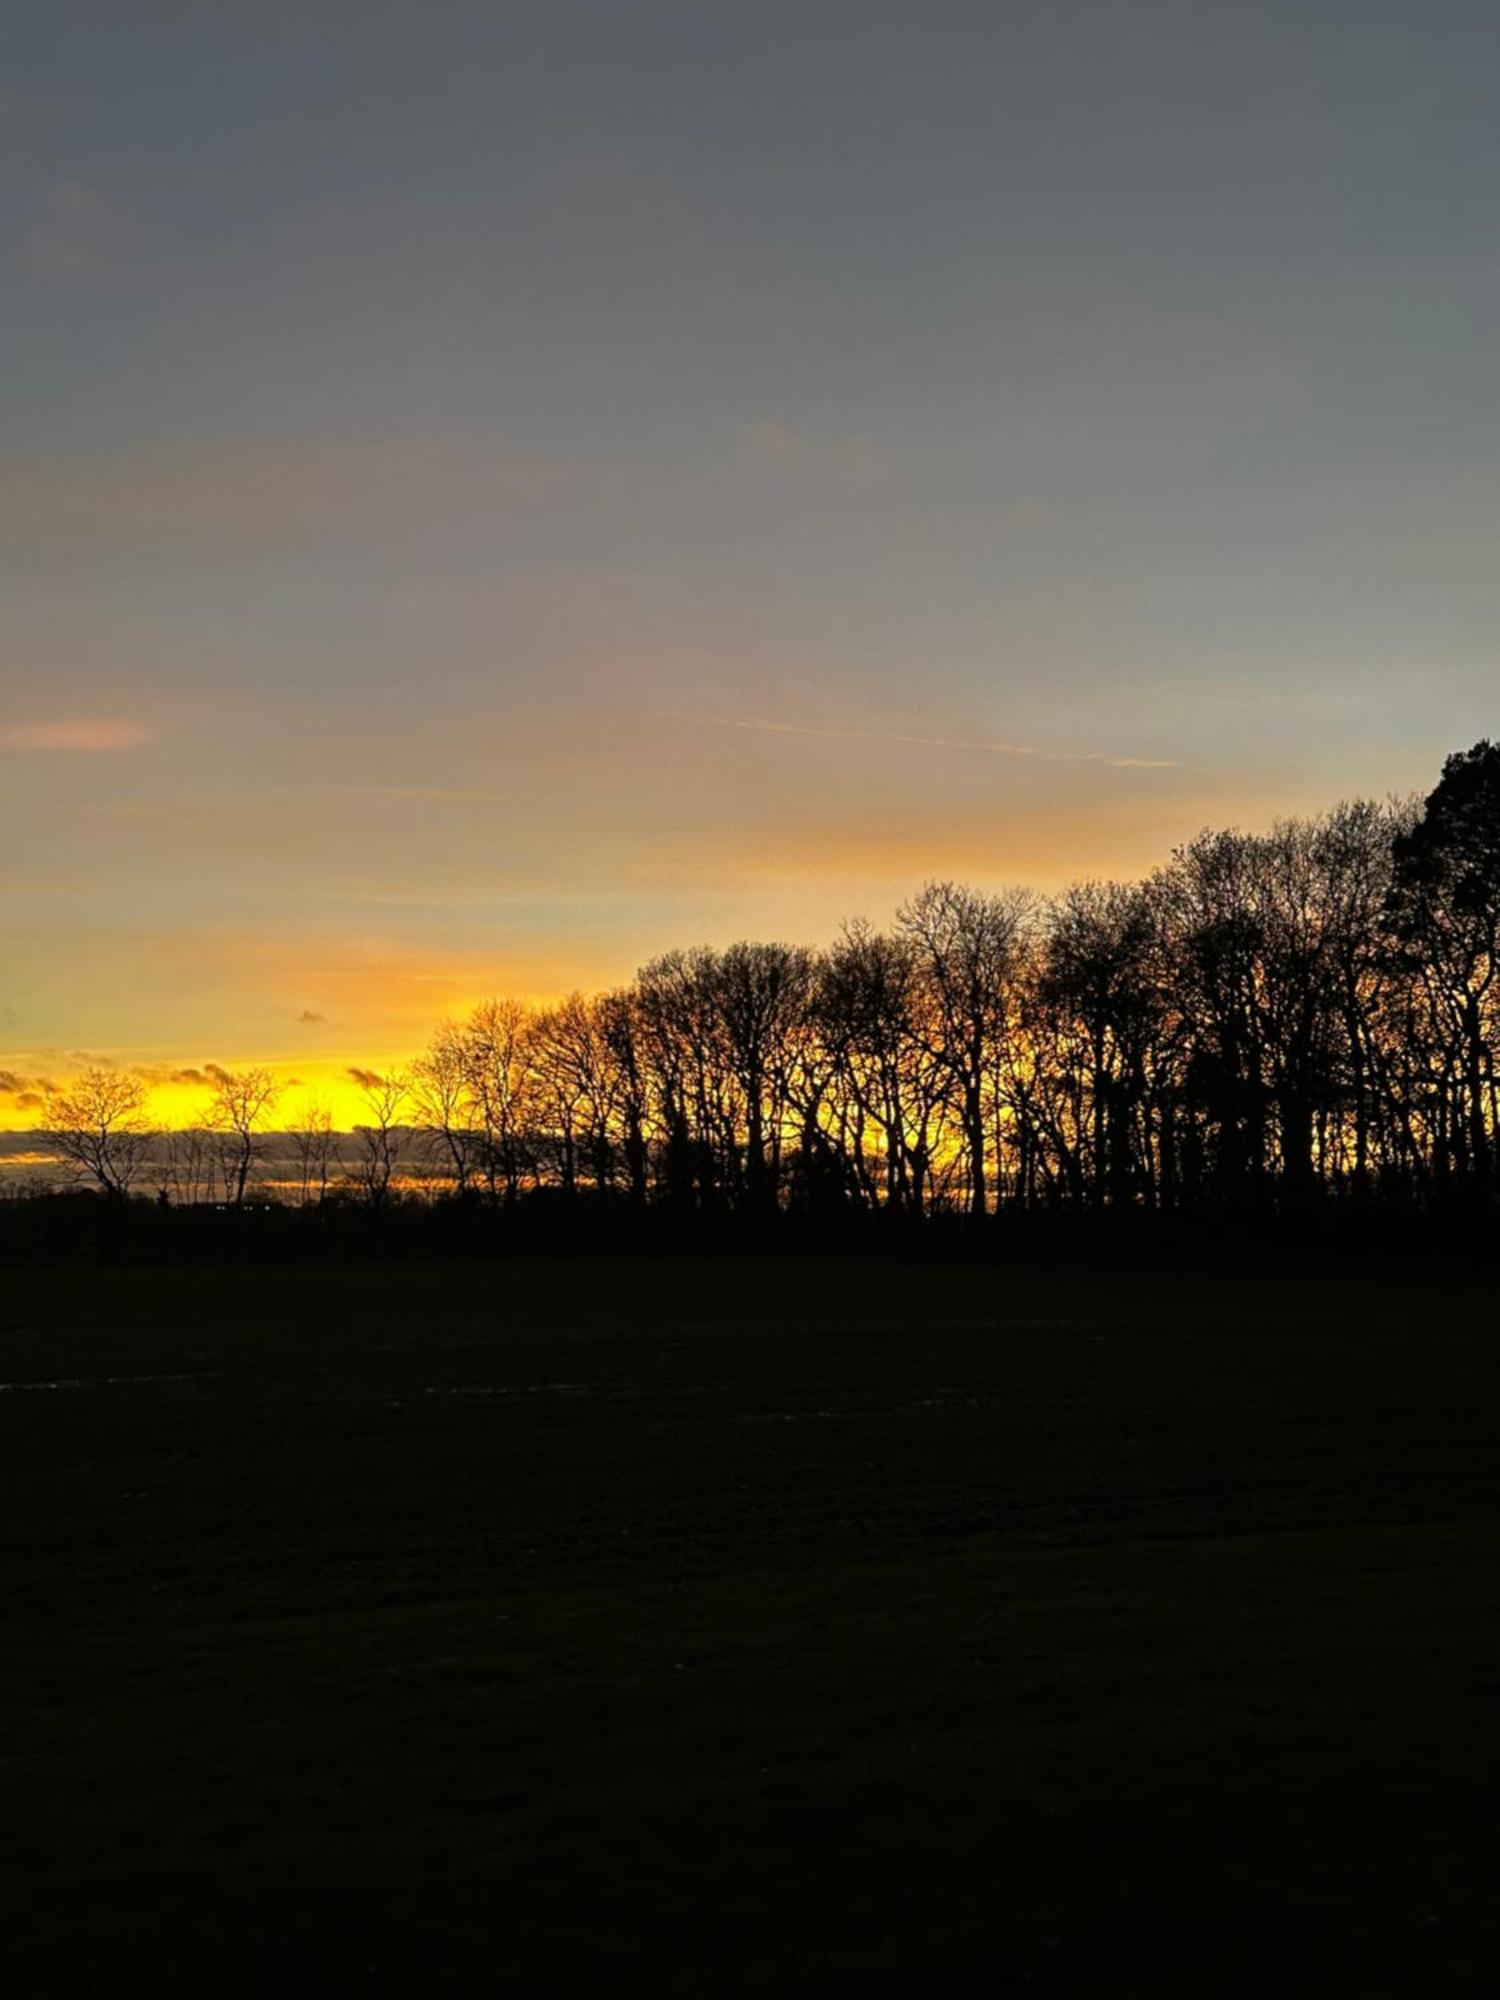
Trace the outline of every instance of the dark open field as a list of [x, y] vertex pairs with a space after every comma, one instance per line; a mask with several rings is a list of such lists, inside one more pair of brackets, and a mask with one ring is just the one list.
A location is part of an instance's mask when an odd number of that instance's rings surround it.
[[1494, 1984], [1500, 1780], [1500, 1350], [1490, 1287], [882, 1266], [709, 1264], [9, 1273], [0, 1302], [4, 1581], [3, 1967], [6, 1992], [583, 1991], [665, 1994], [980, 1990], [1037, 1994], [1479, 1994]]

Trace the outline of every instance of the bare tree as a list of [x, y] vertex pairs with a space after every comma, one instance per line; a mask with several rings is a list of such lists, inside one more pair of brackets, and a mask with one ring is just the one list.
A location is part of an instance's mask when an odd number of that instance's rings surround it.
[[1500, 744], [1483, 740], [1468, 751], [1451, 755], [1414, 824], [1396, 839], [1388, 909], [1395, 945], [1424, 999], [1425, 1026], [1437, 1054], [1437, 1117], [1442, 1130], [1442, 1156], [1483, 1189], [1493, 1181], [1497, 1129], [1500, 1125]]
[[937, 1045], [917, 945], [906, 935], [877, 932], [863, 922], [850, 923], [824, 961], [814, 1003], [819, 1032], [828, 1058], [828, 1079], [822, 1095], [822, 1130], [841, 1157], [862, 1203], [915, 1221], [924, 1214], [931, 1198], [934, 1172], [947, 1150], [949, 1068]]
[[481, 1164], [490, 1197], [512, 1203], [518, 1195], [526, 1153], [529, 1069], [528, 1031], [532, 1012], [522, 1001], [510, 998], [487, 1001], [476, 1008], [463, 1025], [463, 1058], [482, 1148]]
[[622, 988], [603, 994], [596, 1002], [602, 1058], [610, 1078], [602, 1115], [607, 1133], [617, 1120], [627, 1188], [632, 1207], [643, 1209], [648, 1199], [649, 1153], [647, 1136], [648, 1090], [640, 1005], [634, 988]]
[[299, 1201], [302, 1206], [321, 1205], [326, 1198], [331, 1176], [338, 1165], [337, 1140], [333, 1125], [332, 1114], [326, 1103], [310, 1095], [305, 1101], [299, 1119], [292, 1132], [293, 1143], [299, 1171]]
[[813, 983], [814, 957], [808, 950], [777, 943], [738, 942], [716, 956], [708, 967], [721, 1059], [733, 1082], [736, 1113], [742, 1127], [734, 1133], [736, 1156], [743, 1147], [743, 1196], [750, 1210], [762, 1213], [774, 1207], [778, 1199], [783, 1145], [788, 1131], [789, 1058], [799, 1029], [809, 1015]]
[[169, 1130], [161, 1135], [158, 1151], [160, 1182], [163, 1198], [185, 1206], [192, 1206], [211, 1198], [215, 1181], [214, 1136], [199, 1126]]
[[384, 1075], [360, 1072], [367, 1119], [354, 1127], [357, 1150], [352, 1175], [364, 1201], [373, 1208], [384, 1208], [389, 1201], [392, 1185], [408, 1136], [399, 1121], [410, 1096], [410, 1082], [404, 1071], [394, 1070]]
[[[1076, 884], [1043, 911], [1028, 895], [933, 882], [902, 907], [889, 931], [853, 923], [824, 954], [754, 942], [665, 952], [621, 990], [535, 1009], [515, 998], [493, 1000], [439, 1029], [409, 1075], [353, 1072], [367, 1093], [356, 1182], [373, 1207], [391, 1199], [412, 1117], [460, 1193], [479, 1187], [509, 1205], [528, 1186], [627, 1191], [633, 1208], [766, 1215], [787, 1202], [834, 1218], [862, 1208], [909, 1222], [959, 1206], [975, 1218], [1012, 1208], [1273, 1204], [1290, 1210], [1383, 1192], [1423, 1202], [1451, 1183], [1490, 1203], [1500, 1196], [1500, 746], [1483, 743], [1450, 761], [1426, 802], [1383, 806], [1361, 801], [1255, 833], [1205, 830], [1142, 884]], [[102, 1066], [46, 1099], [51, 1144], [78, 1176], [115, 1195], [129, 1189], [145, 1162], [144, 1085]], [[213, 1128], [227, 1200], [244, 1203], [275, 1086], [267, 1070], [213, 1071]], [[191, 1202], [214, 1170], [208, 1135], [174, 1134], [161, 1155], [162, 1190]], [[317, 1106], [295, 1137], [303, 1202], [323, 1198], [334, 1157], [330, 1115]]]
[[585, 996], [575, 991], [555, 1007], [540, 1010], [528, 1026], [527, 1045], [536, 1114], [543, 1123], [550, 1153], [555, 1158], [558, 1183], [565, 1196], [577, 1193], [580, 1149], [591, 1122], [589, 1100], [596, 1060], [593, 1013]]
[[473, 1174], [483, 1155], [483, 1133], [475, 1127], [478, 1114], [475, 1098], [471, 1041], [464, 1028], [452, 1022], [443, 1022], [435, 1032], [425, 1053], [412, 1065], [411, 1088], [413, 1115], [434, 1155], [451, 1173], [455, 1190], [461, 1199], [468, 1195]]
[[1038, 1006], [1026, 1023], [1025, 1038], [1030, 1045], [1031, 1105], [1044, 1096], [1050, 1100], [1046, 1118], [1059, 1158], [1062, 1182], [1074, 1197], [1118, 1204], [1154, 1188], [1155, 1135], [1151, 1118], [1153, 1082], [1163, 1081], [1167, 1065], [1163, 1042], [1166, 1002], [1159, 970], [1155, 905], [1145, 890], [1115, 883], [1084, 882], [1072, 886], [1051, 906], [1037, 985]]
[[126, 1072], [101, 1066], [85, 1068], [70, 1084], [49, 1094], [44, 1102], [42, 1136], [78, 1179], [93, 1183], [104, 1195], [121, 1200], [139, 1177], [149, 1157], [153, 1137], [144, 1117], [148, 1091], [142, 1080]]
[[254, 1066], [237, 1072], [215, 1066], [210, 1071], [212, 1086], [206, 1117], [209, 1127], [221, 1135], [221, 1159], [226, 1199], [235, 1207], [242, 1207], [250, 1175], [260, 1151], [257, 1141], [259, 1126], [278, 1096], [278, 1086], [269, 1069]]
[[998, 1046], [1007, 1034], [1013, 1010], [1013, 988], [1018, 985], [1034, 915], [1034, 899], [1024, 890], [989, 896], [948, 882], [931, 883], [897, 912], [897, 929], [916, 946], [933, 1035], [932, 1051], [949, 1075], [967, 1159], [968, 1207], [977, 1219], [987, 1214], [991, 1125], [988, 1085], [995, 1072]]

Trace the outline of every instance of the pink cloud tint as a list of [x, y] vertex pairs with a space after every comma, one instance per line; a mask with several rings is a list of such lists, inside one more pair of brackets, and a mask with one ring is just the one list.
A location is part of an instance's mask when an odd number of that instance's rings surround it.
[[67, 721], [24, 723], [0, 723], [0, 751], [38, 751], [103, 752], [137, 747], [152, 740], [154, 732], [139, 724], [112, 719], [90, 718]]

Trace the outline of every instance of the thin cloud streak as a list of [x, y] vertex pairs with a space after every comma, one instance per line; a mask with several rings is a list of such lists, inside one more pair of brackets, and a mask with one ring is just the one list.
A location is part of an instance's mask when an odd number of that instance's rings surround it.
[[898, 732], [842, 729], [788, 724], [756, 718], [701, 717], [710, 726], [741, 731], [845, 741], [976, 751], [1009, 758], [1052, 763], [1094, 763], [1116, 768], [1163, 769], [1178, 768], [1177, 760], [1131, 756], [1102, 751], [1059, 752], [997, 739], [937, 736]]
[[347, 786], [340, 788], [341, 795], [348, 797], [395, 798], [472, 803], [507, 804], [514, 795], [491, 790], [429, 786], [395, 785], [373, 786]]
[[0, 751], [25, 752], [55, 751], [93, 753], [115, 751], [139, 747], [154, 740], [154, 732], [142, 725], [111, 719], [94, 718], [72, 721], [0, 724]]

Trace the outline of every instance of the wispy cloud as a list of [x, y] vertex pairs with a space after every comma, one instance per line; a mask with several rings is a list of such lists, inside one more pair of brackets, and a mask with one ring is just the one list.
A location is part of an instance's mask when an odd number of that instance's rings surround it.
[[381, 785], [377, 786], [352, 786], [341, 788], [350, 797], [392, 798], [447, 802], [506, 804], [513, 795], [505, 792], [483, 789], [404, 785]]
[[25, 752], [108, 752], [138, 747], [154, 740], [154, 732], [142, 724], [107, 718], [86, 718], [51, 722], [0, 723], [0, 751]]
[[715, 727], [748, 732], [842, 741], [976, 752], [1007, 758], [1052, 763], [1092, 763], [1118, 768], [1160, 769], [1177, 768], [1177, 760], [1136, 756], [1104, 751], [1059, 751], [992, 738], [922, 734], [894, 731], [835, 728], [783, 723], [752, 717], [689, 718]]
[[175, 835], [183, 829], [194, 833], [210, 832], [214, 824], [212, 820], [159, 807], [87, 803], [70, 809], [71, 816], [86, 823], [99, 820], [120, 824], [127, 828], [139, 826], [151, 831], [160, 827]]
[[776, 418], [764, 417], [736, 425], [735, 436], [737, 447], [753, 459], [790, 468], [794, 466], [832, 472], [863, 475], [875, 470], [878, 458], [872, 440], [862, 435], [839, 437], [816, 436], [798, 426]]
[[0, 550], [10, 562], [24, 556], [115, 556], [166, 552], [237, 559], [347, 544], [380, 531], [405, 534], [437, 517], [517, 523], [597, 497], [622, 475], [609, 463], [490, 451], [410, 436], [339, 440], [272, 437], [209, 438], [189, 445], [164, 442], [96, 456], [65, 451], [0, 454]]

